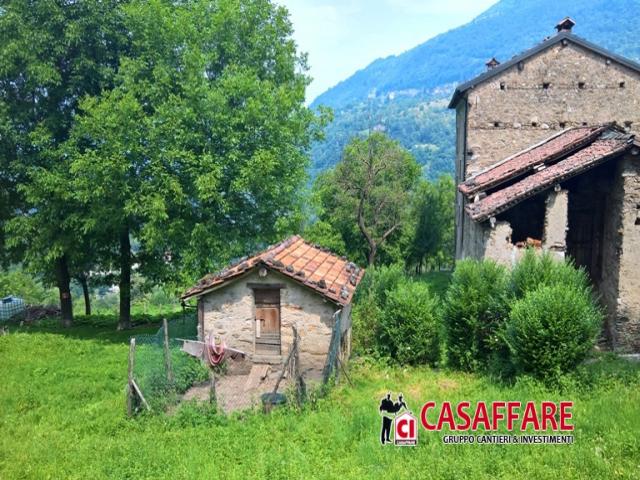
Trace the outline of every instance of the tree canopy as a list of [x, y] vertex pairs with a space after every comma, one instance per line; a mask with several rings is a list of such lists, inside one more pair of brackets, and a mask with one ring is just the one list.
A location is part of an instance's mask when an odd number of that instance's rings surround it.
[[403, 225], [407, 224], [408, 205], [420, 175], [420, 169], [414, 158], [396, 142], [378, 132], [366, 138], [355, 137], [345, 149], [342, 161], [318, 183], [320, 188], [325, 190], [324, 197], [327, 201], [324, 206], [326, 214], [333, 218], [336, 225], [349, 236], [353, 235], [357, 229], [365, 246], [367, 263], [373, 265], [380, 248], [395, 233], [400, 231]]
[[60, 169], [59, 158], [52, 152], [68, 139], [80, 100], [87, 95], [96, 95], [112, 86], [121, 55], [125, 54], [129, 43], [120, 8], [123, 2], [115, 1], [58, 2], [51, 0], [32, 2], [10, 0], [3, 3], [0, 18], [0, 34], [3, 39], [0, 49], [0, 174], [2, 200], [0, 210], [0, 236], [8, 239], [3, 255], [6, 261], [23, 261], [30, 269], [47, 273], [44, 278], [54, 279], [59, 289], [64, 322], [69, 324], [72, 316], [68, 266], [71, 244], [78, 243], [78, 238], [71, 228], [73, 206], [61, 195], [60, 186], [51, 182], [51, 174]]
[[424, 267], [430, 266], [435, 267], [448, 266], [452, 264], [455, 246], [454, 242], [455, 194], [455, 186], [453, 180], [450, 176], [443, 175], [436, 182], [422, 181], [417, 189], [412, 208], [413, 227], [409, 230], [409, 240], [406, 255], [404, 259], [407, 267], [414, 268], [417, 273], [421, 273]]
[[312, 222], [305, 228], [305, 237], [363, 264], [384, 264], [401, 263], [419, 273], [424, 269], [451, 265], [453, 257], [453, 232], [454, 184], [450, 176], [443, 176], [434, 182], [421, 178], [419, 165], [408, 151], [379, 131], [366, 138], [354, 137], [344, 150], [342, 159], [335, 167], [320, 174], [314, 182], [312, 200], [315, 209]]
[[[121, 327], [129, 326], [130, 273], [134, 267], [149, 278], [186, 283], [233, 257], [296, 228], [301, 220], [301, 202], [309, 144], [318, 137], [323, 118], [315, 116], [304, 104], [305, 89], [308, 83], [306, 57], [297, 51], [286, 9], [265, 0], [193, 0], [176, 3], [166, 0], [124, 2], [38, 2], [33, 10], [19, 1], [7, 2], [0, 18], [0, 29], [10, 41], [1, 46], [0, 84], [4, 93], [0, 109], [4, 159], [2, 167], [12, 179], [10, 207], [0, 214], [9, 219], [15, 260], [32, 261], [41, 269], [51, 269], [64, 260], [65, 275], [60, 276], [61, 299], [76, 266], [92, 263], [77, 254], [89, 245], [100, 246], [96, 268], [119, 271]], [[25, 46], [34, 41], [34, 50]]]

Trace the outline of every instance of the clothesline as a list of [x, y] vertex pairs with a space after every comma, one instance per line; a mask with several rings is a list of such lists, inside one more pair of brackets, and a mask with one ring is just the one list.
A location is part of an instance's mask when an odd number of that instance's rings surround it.
[[[204, 349], [208, 347], [208, 344], [205, 342], [197, 340], [192, 340], [180, 338], [176, 338], [176, 340], [184, 342], [183, 347], [183, 351], [197, 357], [201, 357], [204, 352]], [[227, 353], [234, 360], [239, 354], [243, 359], [247, 355], [244, 351], [225, 345], [224, 348], [225, 358]], [[190, 344], [197, 344], [198, 346], [202, 346], [202, 349], [194, 350], [185, 349], [185, 345], [186, 346]]]

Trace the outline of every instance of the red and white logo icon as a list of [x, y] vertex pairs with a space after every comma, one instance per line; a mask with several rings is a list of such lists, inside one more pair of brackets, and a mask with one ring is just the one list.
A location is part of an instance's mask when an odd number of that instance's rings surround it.
[[394, 426], [394, 442], [396, 446], [415, 446], [417, 443], [417, 419], [409, 412], [405, 412], [395, 417]]

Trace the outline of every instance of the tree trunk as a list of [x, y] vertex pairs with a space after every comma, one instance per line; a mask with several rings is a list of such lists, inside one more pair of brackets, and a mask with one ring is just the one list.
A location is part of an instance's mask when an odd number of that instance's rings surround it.
[[120, 261], [119, 304], [119, 320], [118, 329], [122, 330], [131, 328], [131, 317], [130, 313], [131, 301], [131, 248], [129, 236], [129, 230], [126, 226], [120, 234]]
[[89, 291], [87, 276], [83, 274], [78, 279], [83, 291], [84, 300], [85, 308], [85, 315], [91, 315], [91, 307]]
[[71, 293], [70, 288], [70, 277], [68, 269], [67, 260], [65, 255], [56, 259], [54, 268], [57, 286], [59, 291], [61, 314], [61, 322], [63, 327], [70, 327], [73, 323], [73, 310]]
[[370, 244], [369, 252], [368, 257], [368, 266], [370, 267], [374, 266], [374, 263], [376, 258], [377, 250], [377, 246], [374, 244]]

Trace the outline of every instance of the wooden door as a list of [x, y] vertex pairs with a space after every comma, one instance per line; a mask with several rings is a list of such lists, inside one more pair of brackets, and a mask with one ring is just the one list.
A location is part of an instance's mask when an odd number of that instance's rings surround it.
[[577, 266], [585, 268], [593, 282], [600, 282], [602, 273], [602, 244], [604, 236], [604, 229], [606, 197], [596, 191], [589, 191], [589, 199], [584, 197], [576, 196], [569, 198], [569, 228], [567, 234], [567, 252], [574, 260]]
[[273, 289], [262, 288], [254, 290], [256, 321], [255, 351], [259, 354], [264, 354], [281, 355], [280, 317], [280, 289]]

